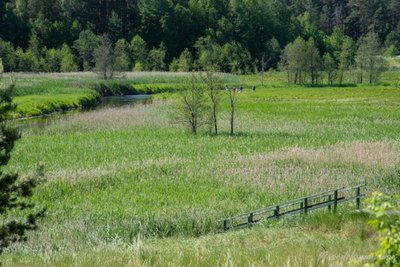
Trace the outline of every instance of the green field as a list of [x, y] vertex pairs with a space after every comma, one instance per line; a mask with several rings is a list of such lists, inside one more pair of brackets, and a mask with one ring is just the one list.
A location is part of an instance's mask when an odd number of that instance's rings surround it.
[[[249, 230], [219, 234], [216, 222], [221, 218], [325, 190], [368, 182], [368, 192], [379, 190], [390, 193], [400, 192], [400, 89], [397, 85], [398, 73], [393, 72], [385, 74], [382, 84], [316, 88], [289, 85], [284, 82], [284, 75], [279, 73], [268, 74], [265, 86], [260, 86], [260, 76], [224, 76], [224, 82], [231, 85], [245, 85], [244, 93], [238, 96], [236, 135], [229, 137], [228, 102], [224, 99], [220, 114], [221, 132], [218, 136], [209, 136], [206, 128], [197, 136], [190, 135], [184, 127], [171, 123], [168, 114], [177, 96], [170, 92], [155, 96], [152, 104], [109, 108], [64, 116], [45, 128], [29, 128], [24, 130], [22, 139], [18, 143], [8, 168], [25, 176], [31, 175], [39, 163], [45, 166], [47, 181], [36, 190], [35, 201], [40, 206], [48, 206], [47, 216], [40, 223], [40, 229], [29, 235], [29, 242], [12, 246], [0, 259], [5, 266], [25, 265], [128, 266], [172, 265], [199, 266], [223, 265], [320, 266], [345, 265], [353, 261], [365, 261], [378, 245], [377, 237], [366, 224], [368, 216], [354, 211], [354, 206], [340, 208], [337, 214], [318, 212], [309, 216], [299, 216], [269, 224], [264, 224]], [[166, 84], [178, 85], [186, 76], [170, 76], [161, 74], [126, 77], [128, 83], [151, 88], [165, 88]], [[72, 80], [54, 76], [43, 91], [44, 96], [53, 94], [52, 84], [68, 84], [58, 91], [62, 95]], [[16, 100], [33, 97], [37, 92], [19, 89], [20, 93]], [[95, 82], [91, 78], [84, 75], [73, 79], [84, 84]], [[80, 86], [71, 88], [74, 96], [80, 94]], [[249, 88], [257, 84], [257, 91], [253, 94]]]

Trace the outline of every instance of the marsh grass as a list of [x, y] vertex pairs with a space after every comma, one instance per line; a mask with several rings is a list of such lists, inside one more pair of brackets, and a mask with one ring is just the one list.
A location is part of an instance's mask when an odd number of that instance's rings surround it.
[[[209, 136], [206, 128], [197, 136], [192, 136], [183, 128], [171, 125], [167, 113], [176, 96], [172, 94], [164, 94], [168, 101], [155, 100], [153, 104], [111, 108], [72, 115], [56, 120], [44, 129], [31, 128], [24, 131], [22, 140], [18, 143], [9, 168], [27, 176], [40, 161], [45, 165], [48, 182], [37, 190], [35, 199], [38, 205], [48, 205], [48, 214], [39, 230], [31, 235], [27, 243], [15, 245], [2, 258], [6, 265], [75, 265], [79, 266], [110, 265], [132, 266], [163, 265], [166, 261], [172, 265], [262, 265], [266, 262], [273, 266], [341, 265], [355, 259], [366, 257], [375, 247], [376, 237], [362, 227], [368, 218], [353, 214], [354, 204], [341, 208], [341, 214], [318, 213], [309, 218], [298, 217], [244, 231], [219, 235], [216, 222], [222, 218], [333, 188], [367, 182], [369, 192], [376, 190], [395, 192], [400, 191], [399, 172], [400, 89], [381, 85], [350, 88], [319, 88], [289, 87], [278, 80], [271, 80], [276, 86], [258, 88], [255, 94], [247, 90], [238, 97], [237, 135], [229, 138], [228, 108], [225, 98], [220, 115], [220, 136]], [[249, 85], [258, 78], [249, 76], [240, 78]]]
[[3, 266], [23, 266], [27, 264], [31, 266], [160, 266], [248, 266], [307, 266], [311, 264], [319, 266], [345, 266], [352, 262], [360, 264], [368, 262], [371, 258], [368, 254], [374, 250], [377, 238], [365, 224], [365, 217], [359, 214], [339, 214], [334, 216], [331, 214], [323, 213], [294, 221], [281, 221], [266, 227], [258, 227], [248, 230], [223, 234], [205, 236], [194, 239], [183, 238], [146, 240], [137, 235], [130, 245], [117, 240], [90, 249], [86, 249], [73, 254], [62, 251], [50, 255], [45, 253], [29, 254], [7, 258]]

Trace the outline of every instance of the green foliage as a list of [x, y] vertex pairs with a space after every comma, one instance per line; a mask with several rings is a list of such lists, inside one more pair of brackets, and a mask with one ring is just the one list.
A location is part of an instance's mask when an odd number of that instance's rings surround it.
[[181, 54], [178, 60], [178, 71], [187, 72], [191, 71], [192, 69], [193, 61], [193, 57], [191, 53], [188, 49], [185, 49]]
[[281, 53], [281, 49], [280, 45], [278, 41], [274, 36], [272, 39], [266, 42], [265, 47], [265, 51], [263, 54], [261, 60], [264, 62], [261, 62], [261, 66], [264, 71], [277, 67], [277, 66], [279, 62]]
[[16, 69], [17, 68], [16, 55], [14, 48], [11, 43], [7, 42], [0, 38], [0, 59], [1, 57], [3, 61], [4, 71], [8, 72]]
[[129, 45], [126, 41], [125, 39], [121, 39], [116, 42], [114, 49], [115, 61], [115, 65], [114, 67], [116, 71], [129, 71], [131, 70], [130, 65], [131, 67], [130, 54], [130, 49]]
[[388, 47], [384, 54], [385, 57], [390, 57], [397, 56], [399, 53], [399, 51], [395, 45], [392, 45]]
[[94, 60], [94, 51], [96, 47], [97, 47], [100, 40], [100, 37], [96, 35], [91, 31], [89, 30], [84, 30], [86, 31], [82, 31], [79, 35], [79, 39], [77, 39], [74, 43], [74, 47], [77, 51], [81, 62], [80, 63], [83, 68], [83, 70], [87, 71], [92, 69], [94, 66], [95, 61]]
[[304, 73], [306, 69], [306, 62], [308, 62], [308, 58], [306, 58], [307, 52], [307, 47], [306, 43], [304, 39], [299, 36], [294, 42], [287, 45], [284, 50], [282, 57], [281, 66], [282, 70], [287, 71], [288, 75], [288, 81], [296, 84], [300, 83], [305, 83]]
[[50, 49], [48, 50], [47, 50], [45, 59], [46, 63], [46, 67], [49, 72], [60, 72], [60, 67], [63, 56], [60, 50], [54, 49]]
[[[344, 75], [345, 72], [351, 70], [352, 67], [355, 62], [356, 52], [356, 47], [354, 41], [349, 37], [345, 37], [342, 44], [338, 56], [337, 54], [337, 59], [339, 64], [340, 76], [340, 84], [342, 84]], [[352, 81], [352, 77], [350, 77], [350, 81]]]
[[381, 193], [374, 193], [372, 198], [368, 199], [367, 204], [368, 202], [367, 210], [373, 214], [374, 219], [369, 222], [375, 229], [379, 231], [381, 235], [380, 246], [379, 250], [374, 254], [376, 257], [375, 264], [378, 266], [396, 266], [400, 265], [400, 195], [391, 196], [387, 196]]
[[109, 34], [111, 42], [115, 43], [117, 40], [121, 39], [123, 35], [122, 28], [122, 21], [119, 17], [117, 13], [114, 10], [113, 12], [112, 10], [111, 15], [108, 19], [106, 29], [108, 34]]
[[[306, 1], [243, 0], [211, 1], [198, 0], [178, 1], [155, 0], [149, 1], [117, 1], [113, 0], [89, 1], [66, 0], [54, 2], [47, 0], [9, 0], [1, 2], [0, 13], [0, 37], [15, 48], [20, 47], [26, 52], [28, 46], [39, 62], [31, 71], [46, 71], [46, 66], [38, 56], [45, 57], [45, 49], [59, 49], [65, 43], [74, 48], [73, 53], [79, 60], [78, 64], [81, 70], [92, 70], [94, 66], [93, 52], [100, 35], [108, 34], [113, 44], [120, 39], [127, 39], [139, 34], [149, 49], [157, 48], [160, 43], [165, 43], [165, 66], [156, 69], [164, 69], [186, 49], [198, 53], [197, 68], [208, 69], [204, 64], [218, 65], [224, 71], [244, 72], [263, 69], [275, 68], [279, 60], [280, 50], [299, 36], [307, 40], [313, 38], [321, 54], [330, 53], [337, 60], [345, 32], [355, 42], [369, 31], [375, 31], [387, 47], [393, 46], [400, 48], [399, 4], [394, 0], [367, 1], [364, 5], [362, 0]], [[130, 70], [139, 62], [145, 70], [151, 70], [155, 67], [147, 64], [148, 50], [138, 53], [146, 57], [137, 58], [132, 54]], [[214, 52], [225, 46], [225, 50], [236, 51], [228, 64]], [[216, 46], [203, 49], [201, 54], [198, 48], [199, 41], [209, 38]], [[4, 61], [6, 71], [18, 70], [14, 62], [1, 55]], [[207, 63], [206, 58], [211, 58], [213, 62]]]
[[211, 69], [220, 70], [221, 49], [222, 49], [220, 45], [219, 45], [209, 36], [205, 37], [203, 37], [198, 39], [195, 44], [195, 48], [197, 49], [197, 58], [196, 62], [197, 68], [207, 70]]
[[379, 37], [376, 33], [370, 32], [368, 34], [362, 37], [359, 41], [359, 47], [357, 52], [357, 56], [356, 60], [360, 68], [360, 82], [363, 83], [363, 77], [364, 71], [367, 72], [369, 79], [369, 83], [376, 83], [379, 77], [387, 68], [387, 63], [383, 56], [380, 42]]
[[160, 48], [154, 48], [151, 50], [150, 51], [148, 57], [148, 66], [149, 70], [156, 71], [161, 71], [166, 70], [166, 65], [165, 61], [166, 55], [166, 48], [164, 43], [161, 43], [159, 47]]
[[9, 118], [11, 112], [15, 110], [15, 106], [12, 102], [13, 100], [12, 95], [14, 86], [13, 84], [5, 88], [0, 88], [0, 130], [1, 134], [0, 147], [0, 234], [0, 253], [12, 243], [20, 242], [26, 240], [26, 232], [37, 229], [37, 219], [44, 216], [44, 210], [37, 212], [34, 211], [34, 205], [30, 199], [33, 194], [33, 189], [37, 186], [38, 182], [37, 178], [26, 179], [22, 181], [18, 181], [18, 175], [6, 173], [4, 169], [11, 157], [11, 153], [14, 147], [15, 143], [20, 137], [19, 131], [6, 123], [5, 120]]
[[225, 72], [229, 73], [240, 74], [249, 73], [251, 69], [251, 57], [250, 53], [239, 44], [234, 42], [230, 42], [222, 46], [221, 51], [220, 60], [219, 58], [221, 69]]
[[78, 65], [76, 63], [75, 57], [67, 44], [64, 44], [62, 47], [61, 52], [61, 56], [62, 56], [60, 64], [60, 71], [63, 72], [77, 72], [79, 69]]
[[336, 63], [332, 56], [328, 53], [326, 53], [323, 57], [323, 63], [324, 69], [327, 75], [328, 83], [328, 84], [333, 85], [334, 82], [336, 77], [336, 70], [337, 68]]
[[[135, 35], [132, 39], [130, 44], [131, 56], [131, 60], [134, 64], [134, 66], [135, 70], [140, 71], [146, 70], [145, 69], [146, 64], [147, 66], [148, 54], [146, 43], [139, 35]], [[140, 69], [139, 67], [140, 64]]]

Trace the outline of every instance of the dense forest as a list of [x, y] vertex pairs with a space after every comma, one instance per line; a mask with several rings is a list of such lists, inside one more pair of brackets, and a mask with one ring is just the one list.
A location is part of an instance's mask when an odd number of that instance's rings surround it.
[[400, 47], [400, 0], [204, 0], [59, 0], [55, 1], [43, 0], [0, 0], [0, 56], [6, 71], [67, 71], [92, 70], [95, 66], [95, 50], [106, 34], [112, 46], [116, 70], [182, 70], [201, 69], [208, 64], [216, 65], [221, 71], [241, 73], [277, 67], [286, 46], [300, 37], [307, 41], [312, 38], [321, 56], [328, 55], [339, 65], [336, 36], [349, 37], [356, 45], [369, 33], [374, 33], [377, 37], [381, 48], [391, 55], [398, 54]]

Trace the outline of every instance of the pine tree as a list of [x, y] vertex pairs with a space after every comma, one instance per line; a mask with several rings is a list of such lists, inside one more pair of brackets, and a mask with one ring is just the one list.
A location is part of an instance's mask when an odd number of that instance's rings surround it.
[[1, 134], [0, 141], [0, 253], [12, 243], [26, 241], [26, 232], [37, 229], [37, 219], [44, 216], [44, 210], [37, 212], [34, 211], [34, 206], [30, 199], [33, 193], [33, 189], [37, 186], [39, 179], [35, 178], [20, 181], [17, 174], [5, 173], [3, 169], [8, 163], [16, 141], [21, 137], [17, 130], [6, 123], [6, 121], [9, 117], [11, 112], [16, 108], [12, 102], [13, 84], [0, 90], [0, 130]]

